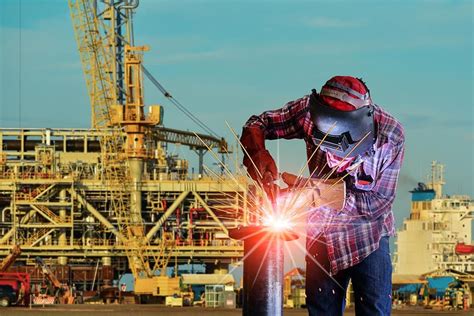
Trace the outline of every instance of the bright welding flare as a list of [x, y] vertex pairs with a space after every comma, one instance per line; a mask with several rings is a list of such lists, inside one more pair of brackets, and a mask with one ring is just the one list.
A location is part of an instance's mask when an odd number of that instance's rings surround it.
[[279, 232], [291, 230], [300, 223], [294, 220], [300, 216], [298, 214], [305, 212], [309, 205], [307, 196], [303, 195], [295, 199], [295, 192], [288, 191], [290, 192], [280, 192], [276, 198], [274, 204], [270, 207], [263, 206], [261, 209], [263, 213], [263, 220], [262, 224], [270, 229], [270, 230]]
[[286, 218], [282, 216], [275, 215], [271, 215], [266, 217], [263, 219], [263, 225], [267, 227], [273, 231], [282, 232], [280, 231], [285, 231], [290, 229], [294, 226], [293, 225], [289, 218]]

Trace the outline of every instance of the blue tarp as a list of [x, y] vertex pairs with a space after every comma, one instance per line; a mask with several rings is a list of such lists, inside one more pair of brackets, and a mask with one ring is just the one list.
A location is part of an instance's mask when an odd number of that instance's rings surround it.
[[412, 193], [412, 201], [430, 201], [434, 199], [435, 197], [435, 192], [432, 190], [428, 191], [411, 191]]
[[409, 294], [413, 293], [418, 294], [420, 289], [422, 285], [420, 284], [406, 284], [398, 289], [396, 292], [401, 293], [405, 293]]
[[432, 289], [436, 289], [436, 296], [443, 296], [445, 292], [445, 290], [449, 287], [449, 283], [455, 282], [455, 278], [450, 276], [444, 276], [446, 277], [441, 277], [427, 278], [428, 282], [428, 287]]

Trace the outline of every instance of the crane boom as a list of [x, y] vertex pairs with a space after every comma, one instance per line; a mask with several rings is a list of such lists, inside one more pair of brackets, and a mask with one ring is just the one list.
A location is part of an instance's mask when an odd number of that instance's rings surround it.
[[35, 260], [37, 264], [41, 269], [42, 272], [55, 288], [57, 289], [61, 288], [62, 284], [61, 283], [56, 277], [49, 267], [46, 265], [41, 257], [36, 257]]
[[51, 283], [55, 290], [55, 295], [61, 304], [74, 304], [75, 299], [71, 290], [67, 284], [62, 284], [54, 274], [50, 268], [46, 264], [41, 257], [36, 257], [35, 260], [37, 265], [40, 267], [43, 274]]
[[104, 128], [111, 125], [110, 106], [117, 103], [117, 96], [116, 87], [114, 79], [111, 75], [110, 66], [112, 62], [109, 39], [101, 35], [100, 30], [99, 23], [92, 0], [69, 0], [70, 12], [81, 61], [91, 106], [91, 119], [93, 128]]
[[[213, 136], [201, 134], [196, 134], [192, 132], [173, 129], [159, 126], [153, 129], [152, 131], [156, 139], [168, 143], [172, 143], [181, 144], [189, 147], [193, 149], [201, 149], [214, 148], [218, 149], [218, 153], [231, 153], [228, 148], [228, 144], [224, 138], [218, 138]], [[195, 136], [198, 135], [199, 137]]]
[[8, 269], [15, 261], [20, 255], [21, 254], [21, 250], [19, 246], [15, 245], [14, 245], [11, 250], [10, 254], [1, 262], [0, 263], [0, 272], [6, 272]]

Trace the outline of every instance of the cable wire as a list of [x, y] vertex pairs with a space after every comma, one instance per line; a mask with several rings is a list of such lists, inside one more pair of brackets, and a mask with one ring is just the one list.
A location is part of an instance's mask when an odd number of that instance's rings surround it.
[[142, 69], [147, 78], [156, 86], [165, 97], [183, 113], [202, 129], [208, 133], [216, 137], [217, 139], [221, 137], [211, 129], [204, 123], [192, 113], [181, 103], [170, 94], [156, 79], [142, 64]]

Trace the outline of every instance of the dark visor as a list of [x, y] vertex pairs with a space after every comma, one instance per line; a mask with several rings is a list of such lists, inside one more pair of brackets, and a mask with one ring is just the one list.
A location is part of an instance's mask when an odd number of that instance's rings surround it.
[[351, 111], [341, 111], [333, 108], [325, 104], [314, 92], [310, 97], [310, 107], [311, 117], [314, 124], [313, 140], [316, 145], [320, 144], [322, 150], [331, 152], [340, 157], [361, 155], [370, 150], [374, 143], [374, 130], [373, 105], [364, 106], [358, 109]]

